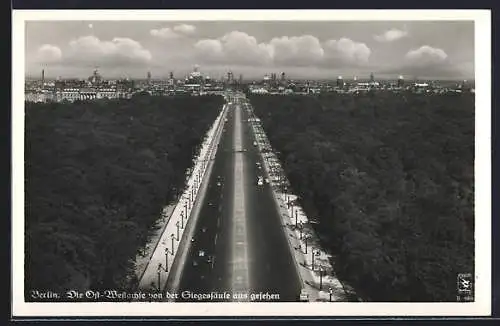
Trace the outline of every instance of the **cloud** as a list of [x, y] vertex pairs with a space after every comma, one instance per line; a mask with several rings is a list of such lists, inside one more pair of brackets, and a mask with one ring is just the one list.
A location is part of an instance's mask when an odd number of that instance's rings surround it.
[[175, 32], [170, 28], [164, 28], [160, 29], [154, 29], [150, 30], [150, 34], [153, 36], [164, 39], [176, 39], [181, 37], [181, 35], [180, 35]]
[[395, 29], [390, 29], [379, 35], [374, 35], [374, 39], [379, 42], [391, 42], [396, 41], [407, 36], [408, 36], [408, 32], [403, 30]]
[[82, 64], [103, 65], [116, 66], [130, 64], [145, 64], [150, 62], [152, 58], [152, 54], [138, 42], [129, 38], [122, 38], [118, 37], [114, 38], [110, 41], [103, 41], [94, 36], [86, 36], [70, 41], [68, 53], [62, 58], [66, 61], [73, 63]]
[[265, 43], [258, 43], [255, 37], [239, 31], [232, 31], [217, 39], [206, 39], [200, 40], [194, 45], [197, 58], [207, 63], [218, 63], [248, 65], [263, 65], [272, 64], [286, 66], [322, 66], [337, 63], [356, 65], [366, 64], [372, 51], [363, 43], [359, 43], [346, 38], [338, 40], [329, 40], [322, 44], [316, 37], [309, 35], [276, 37]]
[[366, 64], [368, 61], [371, 54], [371, 50], [366, 44], [357, 42], [347, 38], [342, 38], [338, 40], [332, 40], [326, 41], [324, 45], [325, 51], [325, 55], [329, 62], [336, 62], [346, 64]]
[[45, 45], [40, 46], [37, 51], [36, 56], [37, 61], [41, 63], [52, 63], [60, 61], [62, 57], [62, 52], [60, 48], [56, 46], [48, 44], [43, 44]]
[[268, 47], [270, 50], [275, 63], [285, 65], [289, 64], [299, 66], [318, 63], [323, 59], [324, 51], [320, 42], [316, 37], [307, 35], [296, 37], [297, 36], [289, 37], [285, 36], [278, 38], [273, 38], [269, 43]]
[[176, 39], [180, 39], [184, 36], [188, 36], [193, 35], [196, 31], [196, 27], [192, 25], [184, 24], [174, 26], [173, 28], [167, 27], [159, 29], [153, 29], [149, 31], [152, 36], [168, 40]]
[[445, 77], [447, 78], [473, 75], [474, 71], [474, 66], [469, 65], [465, 68], [463, 63], [454, 63], [450, 61], [448, 56], [444, 50], [426, 45], [413, 49], [407, 52], [402, 63], [397, 66], [389, 68], [383, 71], [385, 73], [401, 73], [407, 75], [421, 77]]
[[194, 34], [196, 30], [196, 27], [192, 25], [184, 24], [180, 24], [182, 25], [177, 25], [173, 27], [173, 29], [174, 31], [182, 34], [189, 35]]
[[444, 50], [426, 45], [419, 48], [408, 51], [405, 57], [408, 63], [418, 65], [430, 65], [439, 64], [445, 62], [448, 56]]
[[204, 53], [206, 57], [204, 57], [210, 61], [216, 61], [223, 60], [225, 55], [222, 43], [218, 40], [212, 39], [205, 39], [201, 40], [194, 44], [195, 50], [198, 52], [196, 53], [201, 55]]
[[270, 49], [264, 44], [259, 44], [254, 37], [242, 32], [237, 31], [233, 31], [217, 39], [206, 39], [198, 41], [194, 46], [197, 57], [206, 62], [234, 64], [248, 65], [253, 64], [267, 64], [271, 59]]

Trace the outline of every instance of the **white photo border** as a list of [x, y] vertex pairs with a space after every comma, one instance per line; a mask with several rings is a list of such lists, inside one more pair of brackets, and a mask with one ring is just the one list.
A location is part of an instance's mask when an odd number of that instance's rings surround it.
[[[306, 317], [321, 316], [384, 316], [491, 316], [491, 116], [491, 12], [487, 10], [13, 10], [12, 15], [12, 156], [12, 299], [12, 317], [77, 317], [115, 316], [124, 317], [228, 316], [302, 316]], [[93, 20], [119, 21], [124, 20], [151, 21], [243, 21], [279, 20], [284, 21], [401, 21], [405, 20], [432, 21], [453, 21], [462, 20], [475, 21], [475, 81], [476, 85], [475, 130], [475, 302], [439, 303], [333, 303], [327, 302], [307, 303], [86, 303], [37, 303], [25, 302], [24, 295], [24, 139], [25, 22], [43, 20]]]

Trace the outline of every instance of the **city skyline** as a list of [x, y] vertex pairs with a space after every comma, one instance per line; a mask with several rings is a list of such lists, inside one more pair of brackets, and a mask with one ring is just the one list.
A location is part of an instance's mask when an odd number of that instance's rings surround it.
[[196, 65], [200, 65], [200, 70], [214, 78], [223, 78], [229, 70], [248, 79], [258, 79], [269, 73], [284, 71], [290, 79], [332, 79], [339, 75], [349, 78], [368, 78], [372, 72], [380, 79], [397, 78], [400, 74], [409, 79], [474, 79], [474, 21], [255, 21], [36, 21], [26, 22], [25, 57], [25, 76], [30, 77], [40, 76], [43, 68], [46, 78], [86, 78], [96, 66], [106, 78], [146, 78], [148, 71], [152, 73], [152, 78], [167, 78], [172, 70], [176, 78], [183, 78]]

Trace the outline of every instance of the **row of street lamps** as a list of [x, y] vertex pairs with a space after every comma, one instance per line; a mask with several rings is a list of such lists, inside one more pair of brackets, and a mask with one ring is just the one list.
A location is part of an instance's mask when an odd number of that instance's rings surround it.
[[[298, 221], [298, 207], [294, 211], [295, 202], [290, 200], [288, 193], [286, 178], [281, 170], [278, 174], [278, 182], [282, 190], [285, 194], [285, 200], [288, 210], [291, 206], [291, 211], [290, 218], [293, 218], [295, 214], [295, 227], [299, 229], [300, 235], [300, 240], [303, 240], [305, 244], [305, 254], [309, 253], [308, 252], [308, 243], [309, 235], [303, 232], [304, 223]], [[311, 255], [312, 261], [311, 268], [314, 272], [315, 268], [315, 257], [320, 255], [320, 250], [316, 249], [311, 249]], [[320, 282], [319, 287], [322, 291], [323, 283], [323, 277], [326, 271], [323, 266], [320, 263], [319, 266]], [[329, 286], [329, 301], [332, 301], [333, 289]], [[269, 158], [268, 156], [264, 156], [267, 166], [270, 166]], [[253, 122], [254, 126], [254, 129], [260, 129], [256, 122]], [[263, 131], [259, 132], [263, 134]]]
[[[207, 152], [205, 153], [204, 158], [201, 162], [201, 169], [198, 170], [194, 180], [193, 185], [187, 195], [183, 195], [182, 198], [185, 200], [183, 206], [185, 211], [181, 211], [181, 221], [180, 225], [178, 220], [175, 224], [176, 226], [176, 234], [172, 233], [170, 236], [171, 240], [171, 249], [165, 247], [165, 267], [159, 262], [157, 273], [158, 291], [161, 292], [161, 272], [163, 271], [168, 272], [169, 259], [169, 255], [174, 256], [174, 241], [180, 241], [180, 229], [184, 229], [185, 225], [185, 219], [187, 223], [188, 214], [188, 210], [190, 212], [193, 207], [194, 202], [198, 191], [201, 185], [203, 173], [208, 165], [208, 162], [214, 150], [214, 145], [213, 141], [212, 141]], [[220, 130], [221, 118], [218, 125], [217, 130]]]
[[[309, 253], [308, 252], [308, 242], [309, 236], [303, 232], [304, 223], [298, 221], [298, 208], [294, 209], [295, 205], [295, 201], [290, 201], [286, 184], [286, 179], [283, 173], [279, 171], [278, 176], [278, 182], [282, 190], [285, 194], [285, 198], [287, 209], [291, 209], [290, 219], [295, 216], [295, 227], [299, 229], [300, 235], [300, 240], [303, 240], [305, 244], [305, 254]], [[311, 250], [312, 261], [311, 268], [314, 272], [315, 268], [315, 257], [320, 255], [320, 250], [315, 249]], [[320, 282], [319, 286], [321, 291], [323, 285], [323, 278], [325, 270], [322, 265], [319, 265]], [[329, 288], [330, 301], [332, 301], [332, 295], [333, 291], [332, 288]], [[268, 166], [270, 166], [269, 161], [269, 157], [265, 155], [265, 159]]]

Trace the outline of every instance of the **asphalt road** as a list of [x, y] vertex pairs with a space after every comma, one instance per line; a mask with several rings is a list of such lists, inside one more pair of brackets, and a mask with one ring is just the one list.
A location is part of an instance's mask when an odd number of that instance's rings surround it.
[[[253, 144], [254, 140], [245, 109], [233, 104], [230, 109], [215, 159], [214, 165], [196, 228], [183, 269], [179, 286], [175, 292], [179, 294], [177, 301], [201, 302], [216, 301], [298, 301], [301, 286], [283, 229], [269, 184], [257, 185], [258, 176], [263, 174], [255, 162], [262, 162], [257, 149]], [[210, 299], [200, 296], [213, 294]], [[234, 297], [234, 293], [247, 293], [238, 296]]]

